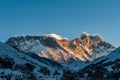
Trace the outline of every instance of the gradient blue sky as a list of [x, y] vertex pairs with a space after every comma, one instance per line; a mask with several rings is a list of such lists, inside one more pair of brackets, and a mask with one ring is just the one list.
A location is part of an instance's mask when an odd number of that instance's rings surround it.
[[3, 41], [7, 40], [9, 37], [19, 35], [25, 34], [23, 35], [30, 34], [40, 34], [40, 35], [44, 34], [55, 33], [60, 35], [64, 37], [68, 37], [70, 40], [77, 37], [83, 32], [87, 32], [91, 34], [97, 33], [102, 36], [105, 40], [111, 43], [116, 46], [119, 46], [120, 44], [120, 0], [0, 0], [0, 40]]

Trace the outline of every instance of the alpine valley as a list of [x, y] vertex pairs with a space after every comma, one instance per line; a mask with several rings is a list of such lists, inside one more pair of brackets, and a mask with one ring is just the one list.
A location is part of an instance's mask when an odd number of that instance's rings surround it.
[[66, 39], [68, 38], [63, 38], [59, 35], [55, 34], [42, 35], [42, 36], [37, 35], [33, 36], [34, 35], [18, 36], [9, 38], [5, 43], [1, 42], [0, 43], [0, 80], [119, 80], [120, 78], [120, 48], [116, 48], [111, 44], [105, 41], [98, 35], [92, 35], [85, 32], [83, 32], [80, 36], [72, 40]]

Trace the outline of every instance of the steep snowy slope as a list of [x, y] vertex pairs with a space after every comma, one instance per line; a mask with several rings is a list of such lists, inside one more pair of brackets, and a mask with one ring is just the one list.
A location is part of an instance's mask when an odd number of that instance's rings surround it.
[[[54, 63], [53, 61], [51, 64], [50, 63], [48, 60], [41, 58], [40, 57], [40, 61], [37, 60], [32, 58], [29, 56], [23, 53], [18, 51], [10, 46], [1, 42], [0, 43], [0, 80], [7, 80], [5, 79], [9, 80], [7, 79], [12, 80], [18, 80], [16, 79], [23, 80], [41, 80], [39, 79], [45, 80], [49, 79], [56, 80], [56, 77], [52, 77], [55, 71], [59, 69], [58, 68], [57, 66], [53, 67], [55, 65]], [[59, 72], [59, 76], [61, 71], [57, 71]], [[53, 64], [54, 64], [52, 67], [51, 65]], [[49, 64], [46, 64], [47, 63]], [[61, 68], [62, 70], [62, 67]]]
[[[103, 63], [111, 62], [116, 61], [114, 60], [120, 59], [120, 47], [118, 48], [112, 52], [107, 55], [103, 57], [101, 57], [92, 62], [92, 63], [96, 63], [101, 61], [105, 62]], [[103, 61], [103, 60], [104, 60], [105, 61]]]
[[91, 35], [84, 32], [77, 38], [71, 41], [68, 40], [68, 39], [60, 37], [59, 35], [53, 34], [46, 35], [42, 36], [26, 36], [12, 37], [6, 41], [6, 43], [15, 48], [26, 53], [30, 52], [35, 53], [42, 57], [43, 57], [60, 62], [67, 62], [72, 60], [73, 62], [74, 60], [81, 61], [91, 61], [95, 59], [96, 58], [106, 55], [110, 52], [114, 50], [116, 48], [110, 44], [106, 42], [100, 37], [97, 35]]
[[100, 58], [97, 59], [92, 62], [87, 66], [78, 72], [79, 76], [82, 77], [86, 78], [87, 79], [96, 80], [100, 79], [98, 80], [119, 80], [120, 78], [120, 47], [118, 48], [109, 54]]

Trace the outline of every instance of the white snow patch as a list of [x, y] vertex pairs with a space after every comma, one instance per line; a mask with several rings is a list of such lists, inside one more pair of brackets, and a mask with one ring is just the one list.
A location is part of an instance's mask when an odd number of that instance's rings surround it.
[[88, 35], [89, 37], [90, 34], [86, 32], [82, 32], [82, 36], [84, 33], [84, 35]]
[[51, 33], [53, 34], [48, 34], [44, 36], [46, 36], [55, 38], [59, 40], [66, 39], [68, 40], [68, 38], [64, 38], [57, 34]]

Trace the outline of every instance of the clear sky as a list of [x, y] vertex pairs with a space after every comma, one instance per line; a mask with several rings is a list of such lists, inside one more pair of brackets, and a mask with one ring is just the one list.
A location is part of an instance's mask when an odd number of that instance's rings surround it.
[[83, 32], [87, 32], [91, 34], [97, 33], [102, 36], [105, 40], [111, 43], [116, 46], [120, 46], [120, 0], [0, 0], [0, 40], [3, 41], [7, 40], [9, 37], [19, 35], [34, 34], [32, 35], [38, 34], [42, 35], [43, 34], [55, 33], [61, 35], [61, 36], [69, 38], [70, 40], [77, 37]]

